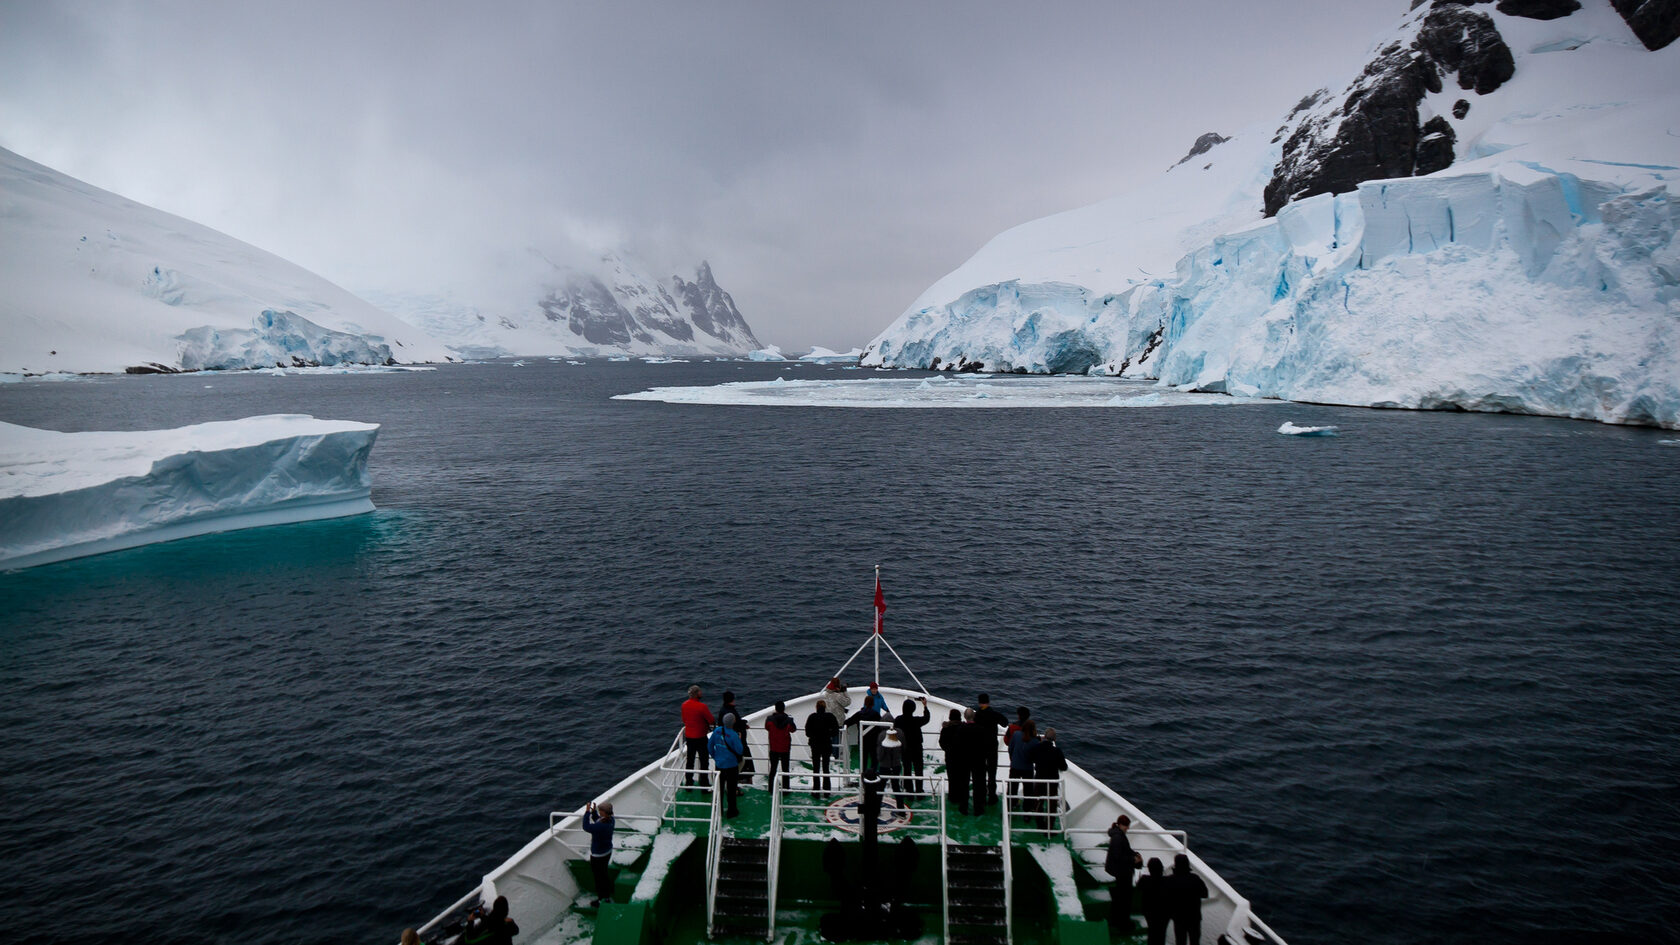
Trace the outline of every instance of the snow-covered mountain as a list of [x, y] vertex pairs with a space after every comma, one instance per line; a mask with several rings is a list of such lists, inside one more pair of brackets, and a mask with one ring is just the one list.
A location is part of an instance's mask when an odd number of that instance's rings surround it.
[[88, 185], [0, 148], [0, 373], [108, 372], [356, 363], [442, 361], [450, 354], [440, 342], [301, 267], [214, 230]]
[[1005, 231], [928, 290], [865, 350], [864, 364], [997, 371], [1106, 373], [1158, 378], [1166, 386], [1342, 404], [1513, 411], [1680, 427], [1680, 208], [1673, 195], [1680, 172], [1680, 27], [1672, 0], [1501, 0], [1497, 3], [1416, 2], [1356, 77], [1305, 97], [1279, 126], [1271, 121], [1224, 140], [1207, 135], [1162, 178], [1122, 196]]
[[468, 358], [513, 355], [714, 355], [743, 356], [761, 346], [729, 294], [716, 284], [710, 265], [702, 261], [691, 280], [678, 275], [660, 279], [616, 254], [608, 254], [590, 271], [555, 268], [551, 278], [531, 290], [529, 303], [498, 309], [435, 296], [418, 297], [370, 291], [363, 294], [422, 327]]

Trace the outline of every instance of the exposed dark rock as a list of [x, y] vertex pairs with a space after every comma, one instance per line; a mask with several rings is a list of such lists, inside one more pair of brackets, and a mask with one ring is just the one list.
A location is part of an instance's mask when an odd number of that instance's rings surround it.
[[[606, 285], [596, 277], [571, 279], [566, 285], [553, 291], [538, 303], [546, 316], [551, 321], [567, 321], [569, 329], [593, 344], [608, 346], [624, 346], [630, 343], [638, 329], [631, 315], [614, 297]], [[651, 341], [652, 337], [641, 331], [645, 339]]]
[[1470, 110], [1470, 103], [1464, 99], [1459, 99], [1454, 104], [1452, 108], [1452, 114], [1455, 119], [1462, 119], [1466, 117]]
[[724, 340], [739, 340], [752, 350], [761, 347], [728, 292], [721, 289], [715, 281], [708, 262], [702, 262], [697, 270], [695, 282], [687, 282], [679, 276], [673, 280], [678, 298], [689, 310], [695, 326], [705, 333]]
[[1641, 42], [1650, 50], [1662, 49], [1680, 37], [1680, 0], [1612, 0], [1612, 5], [1627, 22]]
[[[1514, 75], [1514, 58], [1490, 17], [1459, 4], [1438, 1], [1425, 16], [1410, 47], [1394, 42], [1383, 48], [1349, 86], [1338, 114], [1322, 108], [1322, 95], [1302, 102], [1285, 125], [1296, 122], [1284, 145], [1283, 156], [1264, 192], [1264, 210], [1271, 217], [1288, 202], [1317, 194], [1348, 192], [1365, 180], [1429, 173], [1451, 165], [1453, 138], [1449, 127], [1444, 137], [1422, 146], [1425, 133], [1417, 121], [1417, 107], [1427, 93], [1442, 91], [1442, 74], [1456, 73], [1459, 86], [1487, 95]], [[1419, 167], [1420, 158], [1427, 156], [1426, 169]]]
[[1578, 0], [1498, 0], [1496, 8], [1504, 14], [1541, 20], [1550, 20], [1567, 16], [1582, 8]]
[[180, 369], [154, 362], [149, 362], [144, 364], [126, 367], [125, 373], [134, 375], [149, 374], [172, 374], [181, 373]]
[[1231, 139], [1214, 132], [1207, 132], [1198, 137], [1186, 155], [1172, 166], [1177, 166], [1187, 162], [1194, 157], [1206, 153], [1214, 147]]
[[1414, 174], [1421, 176], [1449, 167], [1453, 163], [1456, 134], [1446, 119], [1436, 115], [1423, 125], [1417, 148]]
[[707, 263], [700, 264], [693, 282], [675, 276], [666, 284], [620, 274], [617, 285], [611, 287], [598, 277], [574, 275], [538, 303], [547, 320], [566, 322], [570, 330], [592, 344], [608, 347], [624, 347], [633, 341], [648, 344], [659, 343], [661, 334], [675, 344], [695, 342], [698, 332], [748, 351], [760, 346], [729, 294], [718, 286]]

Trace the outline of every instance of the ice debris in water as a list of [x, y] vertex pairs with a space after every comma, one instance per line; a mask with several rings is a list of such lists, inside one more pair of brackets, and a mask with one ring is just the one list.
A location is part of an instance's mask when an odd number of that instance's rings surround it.
[[634, 393], [616, 395], [615, 399], [695, 404], [889, 408], [1010, 407], [1111, 407], [1206, 406], [1272, 403], [1276, 402], [1213, 393], [1181, 391], [1157, 387], [1154, 383], [1116, 378], [1074, 376], [1060, 377], [989, 377], [976, 379], [979, 383], [957, 383], [962, 379], [879, 377], [860, 380], [786, 380], [779, 376], [767, 381], [734, 382], [702, 387], [658, 387]]
[[1333, 425], [1323, 426], [1298, 426], [1289, 421], [1286, 421], [1275, 431], [1280, 434], [1296, 436], [1308, 436], [1329, 437], [1338, 436], [1337, 427]]

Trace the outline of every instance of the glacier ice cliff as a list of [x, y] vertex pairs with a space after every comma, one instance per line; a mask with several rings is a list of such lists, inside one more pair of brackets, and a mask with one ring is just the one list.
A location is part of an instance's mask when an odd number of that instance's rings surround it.
[[180, 359], [221, 349], [213, 341], [264, 334], [271, 339], [310, 337], [313, 356], [283, 344], [249, 352], [252, 365], [293, 364], [292, 355], [315, 364], [445, 361], [452, 355], [442, 343], [312, 272], [220, 232], [86, 184], [0, 148], [0, 344], [0, 374], [119, 373], [131, 368], [171, 371], [234, 364], [185, 363]]
[[[1308, 95], [1278, 134], [1249, 128], [1135, 192], [1006, 231], [930, 289], [864, 350], [863, 365], [996, 372], [1108, 374], [1150, 379], [1177, 389], [1349, 405], [1518, 412], [1680, 428], [1680, 212], [1673, 195], [1680, 172], [1680, 45], [1649, 52], [1607, 0], [1586, 0], [1576, 9], [1557, 4], [1478, 5], [1474, 24], [1483, 35], [1452, 34], [1486, 52], [1497, 38], [1515, 65], [1467, 78], [1464, 48], [1429, 57], [1405, 52], [1432, 21], [1461, 15], [1416, 8], [1341, 95]], [[1404, 167], [1361, 157], [1361, 106], [1398, 57], [1404, 58]], [[1296, 199], [1274, 205], [1279, 179]], [[1441, 81], [1449, 67], [1460, 71], [1455, 84]]]
[[155, 431], [65, 433], [0, 423], [0, 569], [20, 568], [213, 532], [350, 515], [373, 510], [367, 461], [379, 429], [377, 424], [322, 420], [300, 415], [269, 415]]

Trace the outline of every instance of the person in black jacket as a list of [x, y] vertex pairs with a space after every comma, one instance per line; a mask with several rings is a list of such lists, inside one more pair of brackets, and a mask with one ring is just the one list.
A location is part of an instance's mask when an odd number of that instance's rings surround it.
[[1131, 935], [1132, 882], [1137, 856], [1131, 846], [1127, 835], [1131, 822], [1129, 816], [1122, 813], [1108, 830], [1109, 840], [1103, 869], [1113, 877], [1109, 923], [1120, 935]]
[[1175, 945], [1200, 945], [1202, 902], [1209, 894], [1204, 881], [1193, 872], [1187, 854], [1175, 855], [1173, 873], [1166, 879], [1174, 931]]
[[944, 763], [951, 799], [959, 812], [966, 815], [969, 810], [969, 777], [972, 765], [967, 755], [962, 732], [962, 712], [951, 708], [948, 720], [943, 724], [938, 737], [939, 744], [944, 756]]
[[964, 721], [958, 734], [962, 747], [962, 754], [968, 765], [967, 779], [972, 787], [972, 814], [983, 815], [989, 799], [995, 803], [995, 792], [988, 792], [987, 783], [988, 768], [995, 774], [995, 757], [988, 761], [987, 746], [989, 742], [995, 753], [996, 737], [987, 733], [987, 728], [976, 721], [977, 712], [972, 708], [964, 710]]
[[905, 780], [911, 792], [919, 793], [923, 790], [922, 779], [924, 772], [923, 749], [923, 729], [931, 719], [926, 698], [922, 697], [919, 701], [923, 712], [919, 717], [915, 713], [916, 701], [907, 699], [903, 704], [903, 712], [893, 720], [903, 743], [903, 758], [901, 771], [908, 776]]
[[826, 776], [830, 770], [830, 762], [835, 750], [834, 743], [840, 732], [839, 718], [828, 711], [826, 700], [820, 699], [815, 702], [814, 712], [806, 718], [805, 731], [809, 746], [813, 774], [812, 783], [812, 793], [829, 794], [830, 781]]
[[752, 775], [755, 769], [750, 750], [748, 735], [750, 728], [745, 716], [736, 705], [735, 694], [731, 691], [725, 691], [722, 695], [723, 702], [716, 717], [721, 720], [725, 715], [733, 715], [736, 721], [733, 726], [734, 731], [740, 736], [743, 749], [738, 771], [737, 793], [752, 786]]
[[1152, 858], [1148, 862], [1148, 873], [1139, 879], [1137, 886], [1140, 909], [1147, 924], [1147, 945], [1165, 945], [1166, 926], [1172, 914], [1170, 894], [1163, 872], [1163, 866], [1159, 858]]
[[[879, 725], [860, 726], [862, 751], [861, 769], [866, 772], [877, 770], [878, 765], [877, 758], [879, 744], [885, 729]], [[844, 724], [847, 728], [863, 722], [878, 723], [884, 721], [872, 700], [865, 700], [864, 707], [845, 720]]]
[[979, 707], [976, 711], [975, 721], [980, 725], [986, 736], [982, 748], [985, 765], [984, 772], [986, 797], [996, 797], [996, 779], [1000, 746], [1000, 729], [1006, 729], [1010, 724], [1006, 716], [990, 705], [989, 694], [982, 692], [978, 696]]
[[1053, 829], [1055, 817], [1059, 815], [1058, 784], [1062, 772], [1067, 770], [1068, 765], [1063, 752], [1056, 743], [1056, 729], [1047, 726], [1041, 738], [1029, 751], [1029, 760], [1033, 770], [1032, 778], [1038, 782], [1035, 793], [1043, 799], [1043, 825], [1045, 829]]
[[519, 932], [519, 926], [508, 916], [509, 908], [506, 896], [497, 896], [488, 915], [476, 910], [473, 918], [463, 933], [462, 940], [465, 945], [511, 945], [512, 940]]

